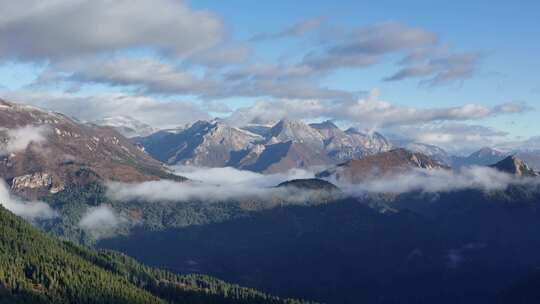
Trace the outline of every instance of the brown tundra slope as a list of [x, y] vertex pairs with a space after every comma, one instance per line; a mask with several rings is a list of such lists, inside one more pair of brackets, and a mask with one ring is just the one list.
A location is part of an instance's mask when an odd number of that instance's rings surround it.
[[0, 99], [0, 177], [6, 181], [13, 192], [28, 198], [35, 198], [61, 191], [70, 183], [85, 183], [108, 180], [127, 182], [136, 182], [166, 178], [174, 178], [159, 162], [153, 159], [112, 128], [81, 123], [64, 115], [6, 101]]

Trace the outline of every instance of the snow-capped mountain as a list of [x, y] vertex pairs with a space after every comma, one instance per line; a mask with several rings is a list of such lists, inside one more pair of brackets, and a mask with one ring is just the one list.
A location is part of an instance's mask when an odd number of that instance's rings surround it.
[[106, 117], [102, 119], [95, 121], [94, 123], [101, 126], [106, 126], [111, 127], [115, 129], [124, 136], [128, 138], [147, 136], [158, 131], [159, 130], [132, 117], [128, 116], [115, 116], [111, 117]]

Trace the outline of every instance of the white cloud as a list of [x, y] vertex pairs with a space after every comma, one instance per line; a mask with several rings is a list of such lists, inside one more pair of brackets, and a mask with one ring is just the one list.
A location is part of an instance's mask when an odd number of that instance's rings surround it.
[[208, 48], [220, 42], [224, 35], [224, 25], [220, 19], [207, 11], [197, 11], [190, 8], [183, 0], [156, 0], [152, 1], [138, 0], [131, 1], [85, 0], [57, 0], [51, 1], [29, 0], [12, 1], [2, 0], [0, 4], [0, 38], [3, 42], [0, 46], [0, 57], [25, 60], [43, 60], [96, 54], [134, 48], [154, 48], [167, 54], [184, 55]]
[[23, 127], [12, 129], [0, 129], [0, 135], [3, 133], [6, 139], [0, 143], [0, 156], [2, 155], [19, 152], [24, 150], [31, 144], [40, 144], [46, 141], [46, 137], [49, 131], [48, 127], [42, 126], [36, 126], [28, 125]]
[[98, 237], [107, 233], [111, 232], [126, 220], [118, 216], [110, 206], [104, 205], [92, 208], [89, 208], [85, 214], [84, 214], [79, 222], [79, 227], [86, 231], [90, 233], [95, 237]]
[[292, 202], [304, 202], [310, 198], [310, 194], [298, 191], [292, 192], [287, 189], [273, 187], [286, 180], [313, 177], [313, 173], [303, 170], [294, 169], [282, 174], [274, 174], [266, 175], [229, 168], [211, 168], [177, 167], [177, 173], [194, 180], [189, 182], [153, 181], [138, 183], [125, 183], [109, 182], [107, 194], [111, 198], [118, 201], [141, 200], [151, 202], [183, 202], [197, 200], [208, 202], [213, 202], [243, 199], [256, 199], [260, 200], [275, 199], [285, 199]]
[[471, 167], [466, 167], [457, 172], [449, 170], [439, 169], [432, 170], [418, 169], [411, 170], [407, 172], [390, 176], [369, 178], [360, 184], [350, 185], [344, 184], [340, 185], [348, 193], [354, 195], [358, 195], [366, 193], [391, 193], [398, 194], [412, 191], [433, 192], [447, 192], [471, 189], [478, 189], [486, 191], [499, 190], [503, 190], [512, 184], [521, 184], [540, 185], [540, 180], [537, 179], [519, 178], [492, 168], [475, 166]]
[[[213, 80], [196, 76], [186, 70], [169, 63], [164, 62], [151, 58], [140, 58], [136, 59], [119, 58], [115, 59], [90, 61], [86, 60], [70, 64], [67, 70], [73, 72], [68, 76], [61, 76], [53, 80], [45, 74], [45, 80], [48, 82], [57, 80], [64, 81], [73, 82], [81, 85], [91, 83], [98, 83], [107, 84], [111, 86], [135, 86], [141, 93], [150, 94], [161, 94], [202, 95], [216, 94], [219, 89], [221, 84]], [[56, 75], [63, 75], [61, 72]]]
[[37, 201], [28, 202], [18, 198], [11, 195], [7, 186], [3, 180], [0, 180], [0, 204], [10, 211], [17, 215], [31, 220], [36, 219], [46, 219], [51, 218], [56, 216], [56, 213], [45, 203]]
[[251, 171], [239, 170], [231, 167], [217, 168], [205, 168], [185, 166], [175, 166], [173, 168], [176, 174], [183, 176], [196, 181], [203, 181], [207, 184], [228, 186], [235, 185], [244, 185], [247, 187], [272, 187], [286, 180], [308, 178], [314, 177], [312, 172], [300, 169], [292, 169], [284, 173], [266, 174], [255, 173]]

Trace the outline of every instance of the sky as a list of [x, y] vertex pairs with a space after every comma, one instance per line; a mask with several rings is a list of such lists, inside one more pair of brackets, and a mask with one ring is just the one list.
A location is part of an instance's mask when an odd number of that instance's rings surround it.
[[379, 131], [393, 138], [434, 144], [455, 152], [540, 138], [539, 110], [540, 82], [536, 72], [540, 69], [540, 22], [538, 1], [520, 1], [519, 5], [508, 1], [344, 1], [265, 1], [95, 0], [28, 0], [14, 1], [0, 0], [0, 98], [62, 112], [84, 121], [91, 121], [110, 116], [128, 115], [159, 128], [170, 128], [198, 120], [220, 117], [234, 125], [253, 123], [270, 124], [282, 118], [301, 119], [308, 121], [330, 119], [340, 126]]

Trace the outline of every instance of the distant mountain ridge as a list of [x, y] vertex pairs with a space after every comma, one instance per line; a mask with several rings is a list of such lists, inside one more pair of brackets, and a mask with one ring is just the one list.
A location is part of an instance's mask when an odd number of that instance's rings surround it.
[[476, 165], [491, 165], [496, 163], [507, 157], [510, 153], [499, 150], [495, 148], [484, 147], [479, 150], [465, 157], [460, 157], [454, 156], [452, 159], [452, 165], [457, 168], [465, 166]]
[[376, 133], [370, 134], [360, 132], [354, 129], [343, 131], [334, 124], [328, 121], [318, 124], [308, 124], [302, 121], [283, 119], [271, 127], [251, 125], [245, 128], [233, 127], [221, 121], [199, 121], [177, 132], [160, 131], [149, 136], [135, 139], [136, 143], [140, 145], [153, 157], [168, 164], [176, 164], [213, 167], [231, 166], [236, 168], [266, 173], [286, 171], [292, 168], [307, 168], [313, 166], [326, 166], [347, 160], [390, 150], [392, 146], [390, 142], [380, 134]]

